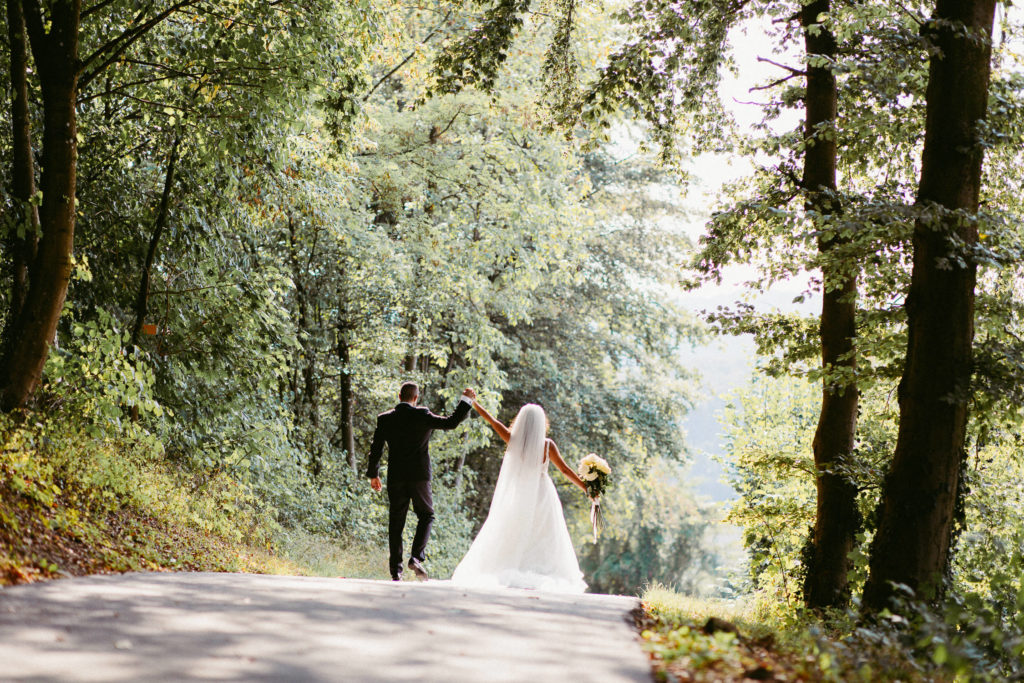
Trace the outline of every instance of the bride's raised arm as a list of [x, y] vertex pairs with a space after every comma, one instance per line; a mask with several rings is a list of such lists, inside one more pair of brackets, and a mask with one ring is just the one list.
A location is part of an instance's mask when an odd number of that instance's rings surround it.
[[571, 482], [579, 487], [586, 493], [587, 489], [585, 484], [580, 478], [564, 461], [561, 456], [558, 448], [553, 440], [547, 439], [548, 454], [551, 461]]
[[474, 409], [486, 420], [502, 440], [507, 444], [510, 438], [510, 430], [502, 423], [490, 414], [478, 403], [474, 400], [473, 405]]

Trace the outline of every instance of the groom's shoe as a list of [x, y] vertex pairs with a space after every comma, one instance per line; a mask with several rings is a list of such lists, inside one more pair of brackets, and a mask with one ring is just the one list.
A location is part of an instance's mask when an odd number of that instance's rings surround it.
[[420, 562], [414, 558], [410, 558], [408, 565], [413, 571], [420, 580], [426, 580], [430, 577], [427, 572]]

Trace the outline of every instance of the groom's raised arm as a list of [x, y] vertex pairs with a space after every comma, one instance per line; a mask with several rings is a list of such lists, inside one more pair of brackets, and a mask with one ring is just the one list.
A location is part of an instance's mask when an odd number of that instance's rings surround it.
[[377, 425], [374, 432], [371, 443], [366, 477], [372, 479], [379, 478], [379, 466], [383, 453], [385, 441], [383, 434], [382, 420], [380, 415], [377, 420]]
[[468, 415], [476, 394], [472, 389], [466, 389], [461, 397], [458, 405], [451, 415], [446, 417], [437, 415], [428, 411], [429, 428], [437, 430], [448, 430], [453, 429], [461, 423]]

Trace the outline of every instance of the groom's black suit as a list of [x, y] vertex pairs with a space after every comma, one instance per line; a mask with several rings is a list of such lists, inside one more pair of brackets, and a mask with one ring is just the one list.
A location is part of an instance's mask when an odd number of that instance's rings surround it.
[[429, 440], [434, 430], [452, 430], [465, 419], [470, 409], [470, 401], [461, 400], [454, 412], [448, 417], [439, 416], [422, 407], [416, 407], [408, 403], [400, 403], [392, 410], [379, 414], [372, 441], [366, 475], [370, 479], [379, 477], [379, 467], [386, 442], [389, 454], [388, 474], [390, 571], [394, 578], [402, 573], [402, 535], [410, 501], [418, 520], [410, 557], [421, 562], [425, 560], [425, 548], [434, 518], [430, 481], [431, 469], [429, 454]]

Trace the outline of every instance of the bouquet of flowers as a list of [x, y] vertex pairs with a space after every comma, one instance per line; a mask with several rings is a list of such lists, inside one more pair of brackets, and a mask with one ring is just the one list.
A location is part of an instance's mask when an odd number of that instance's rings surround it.
[[607, 483], [611, 470], [607, 462], [596, 454], [590, 453], [582, 459], [578, 468], [578, 474], [586, 486], [586, 491], [592, 502], [591, 519], [594, 543], [596, 543], [599, 529], [603, 526], [600, 504], [600, 497], [607, 487]]

